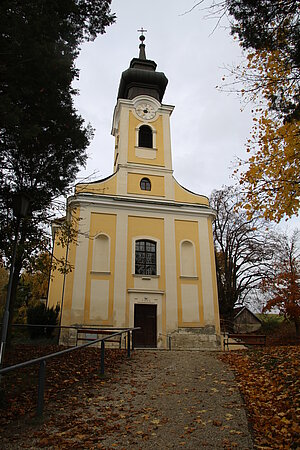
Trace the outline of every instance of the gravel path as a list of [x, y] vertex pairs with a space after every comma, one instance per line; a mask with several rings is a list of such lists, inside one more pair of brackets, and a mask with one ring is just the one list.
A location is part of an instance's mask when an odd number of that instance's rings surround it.
[[20, 429], [6, 442], [2, 440], [3, 449], [31, 448], [76, 449], [95, 448], [114, 449], [178, 449], [183, 448], [194, 449], [252, 449], [253, 447], [243, 403], [238, 391], [232, 372], [217, 357], [217, 353], [194, 351], [143, 351], [139, 350], [134, 352], [132, 359], [123, 362], [118, 372], [102, 380], [96, 381], [92, 389], [80, 391], [64, 405], [64, 399], [59, 406], [48, 405], [44, 423], [29, 429]]

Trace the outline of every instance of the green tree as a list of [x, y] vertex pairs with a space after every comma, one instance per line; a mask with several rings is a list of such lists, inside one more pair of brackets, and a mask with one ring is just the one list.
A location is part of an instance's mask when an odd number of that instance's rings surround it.
[[[0, 42], [1, 52], [0, 75], [0, 244], [6, 259], [10, 260], [13, 240], [17, 230], [19, 242], [13, 281], [11, 309], [13, 305], [19, 276], [24, 261], [44, 242], [45, 228], [43, 224], [49, 220], [49, 208], [57, 197], [66, 194], [80, 167], [86, 160], [86, 149], [92, 136], [91, 128], [85, 125], [82, 117], [76, 112], [73, 102], [73, 96], [77, 93], [72, 87], [72, 82], [78, 75], [78, 71], [75, 67], [75, 60], [79, 52], [81, 43], [92, 40], [100, 33], [104, 33], [106, 27], [115, 21], [110, 9], [110, 0], [38, 0], [3, 0], [0, 4]], [[19, 224], [12, 214], [12, 204], [14, 193], [25, 192], [30, 199], [30, 214]]]
[[[59, 310], [59, 306], [48, 308], [45, 304], [40, 303], [30, 307], [27, 310], [27, 323], [33, 325], [45, 325], [41, 327], [32, 327], [28, 330], [32, 339], [41, 336], [46, 335], [49, 339], [53, 334], [54, 330], [53, 326], [57, 325], [58, 321]], [[47, 327], [48, 324], [51, 327]]]

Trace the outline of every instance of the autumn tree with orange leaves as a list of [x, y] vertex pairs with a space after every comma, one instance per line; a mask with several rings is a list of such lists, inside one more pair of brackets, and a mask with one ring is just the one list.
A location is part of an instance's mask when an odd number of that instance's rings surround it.
[[259, 213], [263, 218], [279, 222], [282, 218], [298, 215], [300, 203], [300, 29], [300, 0], [198, 0], [187, 13], [199, 7], [206, 11], [208, 17], [217, 19], [217, 25], [226, 16], [229, 21], [232, 35], [238, 40], [245, 53], [245, 61], [239, 66], [231, 70], [235, 80], [229, 84], [229, 89], [241, 92], [246, 104], [253, 103], [253, 129], [247, 145], [248, 159], [239, 160], [235, 173], [244, 192], [243, 205], [248, 211], [248, 218]]
[[36, 255], [36, 257], [32, 258], [25, 270], [21, 274], [17, 292], [15, 310], [15, 320], [22, 323], [26, 321], [26, 316], [28, 307], [32, 307], [40, 303], [42, 299], [47, 299], [48, 286], [51, 268], [51, 255], [45, 251]]
[[[267, 52], [263, 51], [258, 51], [248, 55], [248, 66], [241, 74], [240, 78], [247, 84], [247, 88], [242, 92], [246, 98], [256, 101], [258, 105], [254, 112], [252, 134], [247, 143], [247, 150], [250, 158], [246, 161], [239, 161], [239, 165], [235, 173], [239, 175], [239, 181], [245, 193], [245, 206], [249, 212], [258, 211], [267, 219], [274, 220], [278, 222], [285, 216], [290, 217], [298, 214], [300, 203], [300, 182], [299, 178], [300, 168], [300, 124], [298, 115], [287, 118], [273, 109], [273, 102], [277, 89], [285, 92], [287, 97], [294, 94], [293, 79], [290, 68], [286, 66], [280, 51]], [[253, 84], [249, 83], [253, 79]]]
[[294, 322], [297, 336], [300, 336], [300, 254], [299, 243], [300, 233], [297, 229], [290, 238], [286, 236], [282, 235], [278, 241], [278, 257], [274, 267], [273, 275], [268, 275], [262, 282], [262, 291], [267, 295], [268, 299], [264, 308], [264, 312], [273, 310], [278, 311], [287, 319]]
[[300, 100], [300, 31], [299, 27], [300, 11], [300, 0], [262, 0], [258, 2], [247, 0], [226, 0], [227, 12], [233, 20], [231, 31], [239, 40], [241, 46], [246, 52], [246, 64], [235, 71], [236, 79], [243, 83], [242, 94], [246, 101], [254, 102], [252, 135], [248, 140], [247, 150], [249, 157], [247, 161], [240, 161], [237, 171], [245, 196], [245, 205], [251, 215], [256, 210], [265, 218], [279, 222], [282, 218], [298, 215], [300, 203]]

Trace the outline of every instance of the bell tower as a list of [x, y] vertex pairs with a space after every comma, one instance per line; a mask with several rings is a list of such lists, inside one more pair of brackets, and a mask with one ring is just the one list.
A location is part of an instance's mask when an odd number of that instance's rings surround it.
[[[117, 103], [113, 117], [112, 133], [115, 138], [114, 171], [118, 173], [119, 182], [117, 188], [117, 193], [121, 195], [134, 194], [141, 194], [152, 195], [156, 197], [171, 197], [175, 196], [167, 186], [171, 187], [172, 165], [170, 130], [170, 117], [174, 107], [162, 103], [163, 97], [168, 81], [164, 73], [155, 71], [157, 66], [155, 62], [146, 58], [146, 54], [144, 41], [145, 37], [143, 33], [140, 37], [139, 57], [131, 60], [129, 68], [122, 73], [118, 93]], [[140, 184], [144, 178], [148, 180], [148, 184]], [[147, 190], [143, 186], [147, 186]]]

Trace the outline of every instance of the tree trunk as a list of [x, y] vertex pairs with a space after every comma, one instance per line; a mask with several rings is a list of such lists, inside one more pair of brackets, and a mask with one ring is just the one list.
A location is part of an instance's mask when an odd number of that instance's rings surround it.
[[15, 268], [12, 281], [12, 286], [10, 299], [9, 310], [9, 318], [7, 335], [6, 344], [7, 349], [11, 346], [12, 328], [13, 318], [14, 314], [14, 310], [16, 299], [17, 290], [19, 281], [20, 274], [22, 266], [22, 261], [21, 259], [17, 259], [15, 264]]
[[20, 221], [16, 228], [16, 235], [18, 239], [17, 243], [16, 256], [14, 267], [14, 271], [13, 275], [11, 291], [9, 307], [9, 318], [7, 335], [6, 340], [6, 345], [8, 348], [11, 346], [12, 328], [13, 319], [18, 285], [21, 271], [23, 263], [24, 251], [24, 243], [27, 231], [27, 227], [26, 220], [22, 220], [21, 224], [20, 237], [18, 232], [20, 223]]
[[300, 322], [298, 318], [297, 317], [294, 321], [296, 332], [296, 336], [299, 337], [300, 337]]

